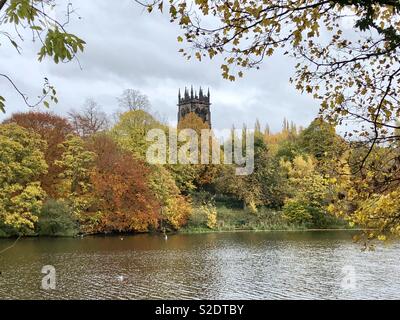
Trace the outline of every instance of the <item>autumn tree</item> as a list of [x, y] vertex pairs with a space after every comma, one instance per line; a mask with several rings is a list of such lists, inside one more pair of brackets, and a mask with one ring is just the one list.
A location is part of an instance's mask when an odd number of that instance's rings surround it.
[[[73, 60], [79, 52], [84, 50], [85, 43], [81, 38], [67, 31], [67, 25], [70, 20], [73, 9], [71, 2], [68, 2], [66, 10], [66, 20], [64, 21], [53, 18], [52, 11], [60, 7], [59, 1], [53, 0], [0, 0], [0, 24], [1, 26], [0, 35], [2, 39], [1, 44], [10, 44], [20, 55], [22, 52], [22, 44], [25, 38], [23, 29], [28, 29], [31, 35], [33, 41], [40, 44], [38, 55], [38, 60], [41, 61], [47, 57], [51, 58], [56, 64], [60, 62], [67, 62]], [[50, 101], [57, 103], [56, 91], [47, 78], [44, 78], [43, 92], [38, 98], [36, 102], [31, 102], [28, 97], [18, 85], [16, 81], [6, 74], [0, 72], [0, 77], [7, 81], [10, 85], [20, 96], [25, 105], [32, 107], [42, 104], [48, 107]], [[5, 112], [6, 102], [4, 96], [0, 95], [0, 110]]]
[[58, 186], [54, 186], [60, 194], [60, 199], [66, 201], [72, 209], [73, 213], [80, 222], [86, 221], [86, 216], [85, 216], [93, 202], [92, 189], [90, 178], [91, 171], [93, 167], [96, 154], [88, 150], [84, 142], [80, 137], [73, 135], [69, 135], [66, 140], [60, 146], [63, 152], [60, 159], [54, 163], [61, 168], [60, 176], [61, 180]]
[[[193, 54], [183, 51], [186, 57], [195, 57], [200, 60], [205, 57], [224, 56], [225, 62], [221, 67], [223, 77], [232, 80], [243, 75], [243, 68], [258, 68], [265, 58], [283, 50], [299, 60], [294, 81], [297, 89], [308, 92], [321, 101], [321, 111], [329, 120], [341, 121], [346, 117], [351, 117], [364, 122], [374, 129], [370, 137], [376, 142], [379, 137], [387, 137], [391, 128], [397, 128], [394, 122], [399, 115], [396, 99], [396, 89], [400, 76], [398, 52], [400, 41], [399, 15], [400, 5], [398, 1], [388, 0], [355, 1], [351, 0], [306, 0], [269, 1], [261, 3], [246, 0], [238, 1], [171, 1], [156, 0], [145, 4], [150, 12], [157, 6], [161, 11], [168, 4], [171, 21], [178, 23], [184, 32], [184, 37], [178, 37], [178, 41], [186, 40], [193, 50]], [[351, 19], [354, 25], [354, 29], [344, 29], [343, 24]], [[205, 17], [212, 17], [211, 21]]]
[[87, 99], [83, 107], [80, 111], [71, 110], [68, 114], [69, 120], [76, 134], [82, 137], [87, 137], [96, 133], [107, 130], [109, 126], [108, 116], [104, 113], [99, 105], [95, 100], [91, 99]]
[[55, 198], [57, 197], [57, 191], [55, 187], [59, 182], [61, 170], [58, 166], [55, 165], [55, 161], [60, 160], [62, 152], [62, 149], [58, 146], [66, 140], [67, 135], [72, 133], [73, 129], [66, 119], [49, 112], [30, 112], [26, 113], [15, 113], [3, 123], [15, 123], [20, 126], [32, 131], [40, 135], [41, 139], [47, 141], [47, 147], [44, 151], [45, 159], [48, 166], [48, 170], [46, 174], [41, 175], [40, 180], [42, 187], [48, 196]]
[[15, 124], [4, 124], [0, 126], [0, 225], [11, 228], [17, 232], [25, 234], [33, 230], [34, 226], [38, 219], [37, 216], [41, 209], [45, 194], [40, 185], [39, 177], [46, 172], [47, 168], [43, 153], [46, 147], [46, 143], [41, 139], [39, 135], [31, 132]]
[[[250, 68], [259, 68], [262, 62], [277, 52], [290, 55], [298, 62], [294, 76], [290, 79], [297, 89], [311, 95], [320, 102], [320, 115], [333, 124], [353, 124], [345, 136], [352, 139], [356, 138], [362, 142], [360, 150], [365, 153], [357, 162], [361, 176], [380, 175], [381, 168], [366, 167], [368, 158], [373, 155], [374, 151], [383, 147], [391, 153], [389, 146], [399, 140], [396, 132], [399, 128], [397, 121], [400, 116], [398, 89], [400, 82], [400, 2], [395, 0], [309, 0], [278, 0], [259, 2], [245, 0], [237, 1], [230, 0], [224, 1], [154, 0], [144, 4], [150, 13], [154, 8], [168, 12], [172, 22], [179, 24], [183, 31], [183, 35], [178, 37], [179, 42], [187, 41], [189, 49], [180, 49], [185, 58], [195, 57], [200, 60], [221, 55], [224, 59], [221, 69], [223, 78], [233, 81], [243, 76], [243, 71]], [[384, 187], [386, 191], [396, 189], [398, 178], [395, 166]], [[391, 219], [394, 230], [399, 224], [396, 219]], [[353, 24], [353, 28], [344, 28], [349, 22]], [[386, 225], [385, 218], [380, 223]]]
[[133, 110], [124, 113], [119, 116], [119, 119], [115, 126], [112, 128], [111, 133], [115, 140], [122, 148], [131, 152], [138, 158], [145, 159], [147, 150], [151, 143], [146, 138], [149, 131], [153, 129], [167, 129], [150, 114], [143, 110]]
[[181, 191], [180, 191], [172, 174], [163, 166], [156, 165], [151, 167], [150, 180], [149, 185], [153, 191], [160, 205], [160, 214], [161, 220], [160, 227], [174, 230], [178, 230], [185, 225], [190, 215], [192, 210], [189, 198], [182, 195]]
[[345, 144], [344, 140], [340, 136], [336, 134], [336, 127], [320, 118], [317, 118], [305, 129], [301, 132], [298, 143], [301, 149], [306, 153], [311, 155], [317, 159], [322, 160], [336, 158], [345, 151]]
[[[194, 130], [197, 136], [198, 150], [198, 164], [190, 165], [192, 173], [189, 173], [190, 168], [182, 169], [180, 164], [171, 166], [171, 170], [188, 174], [189, 172], [188, 178], [192, 177], [194, 179], [192, 183], [194, 185], [198, 188], [203, 188], [211, 185], [221, 169], [219, 165], [212, 164], [213, 143], [220, 151], [220, 145], [207, 123], [202, 120], [196, 113], [190, 112], [178, 122], [178, 133], [186, 129]], [[208, 154], [203, 154], [202, 152], [207, 150], [202, 150], [203, 144], [201, 139], [203, 130], [209, 133], [208, 145]], [[201, 163], [205, 158], [209, 164], [203, 164]], [[181, 145], [186, 141], [180, 141]]]
[[316, 161], [312, 158], [308, 156], [297, 156], [292, 162], [288, 161], [282, 161], [281, 166], [286, 171], [288, 176], [287, 187], [288, 194], [283, 209], [284, 215], [287, 220], [292, 223], [305, 225], [315, 227], [323, 227], [327, 226], [329, 221], [333, 219], [329, 214], [328, 207], [336, 192], [335, 184], [337, 179], [330, 179], [320, 174], [316, 169]]
[[150, 170], [142, 160], [134, 159], [131, 153], [127, 151], [123, 151], [111, 138], [105, 135], [94, 136], [88, 147], [96, 156], [95, 166], [90, 175], [90, 180], [93, 192], [93, 196], [96, 200], [89, 210], [100, 216], [97, 232], [144, 232], [157, 228], [160, 217], [159, 204], [152, 191], [149, 187], [149, 180]]

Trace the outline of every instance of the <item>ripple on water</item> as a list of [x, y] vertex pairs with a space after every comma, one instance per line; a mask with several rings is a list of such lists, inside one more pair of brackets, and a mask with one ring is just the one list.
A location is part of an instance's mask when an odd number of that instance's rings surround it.
[[[122, 243], [119, 238], [51, 239], [24, 239], [13, 249], [0, 256], [0, 269], [4, 275], [0, 279], [0, 298], [5, 299], [232, 299], [397, 299], [400, 295], [399, 262], [400, 244], [396, 243], [380, 247], [374, 252], [361, 252], [359, 245], [352, 243], [350, 234], [339, 234], [333, 237], [331, 233], [306, 234], [302, 233], [295, 234], [253, 233], [249, 232], [205, 235], [178, 235], [169, 237], [168, 243], [159, 237], [147, 235], [126, 237]], [[57, 272], [57, 291], [40, 290], [41, 268], [45, 265], [54, 265]], [[341, 287], [344, 266], [353, 266], [356, 272], [356, 289], [346, 290]], [[8, 242], [1, 240], [0, 248], [6, 246]]]

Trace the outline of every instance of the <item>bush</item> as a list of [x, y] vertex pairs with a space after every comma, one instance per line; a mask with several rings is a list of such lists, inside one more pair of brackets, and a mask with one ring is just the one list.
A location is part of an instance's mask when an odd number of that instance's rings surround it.
[[288, 200], [285, 204], [283, 208], [283, 211], [284, 217], [289, 223], [296, 224], [312, 224], [312, 216], [310, 212], [309, 207], [302, 203], [302, 202], [294, 200]]
[[44, 205], [39, 215], [39, 219], [36, 226], [37, 232], [40, 236], [74, 236], [78, 233], [79, 229], [77, 221], [73, 217], [72, 211], [67, 204], [61, 201], [49, 200]]
[[6, 238], [22, 236], [22, 235], [27, 236], [33, 236], [35, 235], [33, 230], [25, 230], [25, 232], [21, 232], [21, 230], [16, 229], [9, 225], [5, 225], [4, 222], [0, 221], [0, 238]]
[[200, 207], [195, 207], [192, 212], [189, 218], [188, 223], [186, 227], [190, 229], [200, 229], [207, 228], [207, 218], [206, 214], [202, 208]]
[[207, 217], [207, 227], [210, 229], [215, 229], [217, 226], [217, 211], [214, 205], [204, 205], [202, 208], [202, 209], [205, 213]]
[[327, 213], [323, 207], [305, 203], [301, 201], [293, 200], [293, 199], [287, 201], [283, 208], [283, 215], [286, 220], [290, 223], [297, 225], [304, 225], [307, 227], [324, 228], [339, 224], [341, 222], [333, 216]]

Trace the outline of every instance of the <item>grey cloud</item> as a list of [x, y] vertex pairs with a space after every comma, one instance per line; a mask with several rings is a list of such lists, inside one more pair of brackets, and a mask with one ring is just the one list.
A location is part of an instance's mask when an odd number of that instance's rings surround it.
[[[0, 61], [0, 70], [12, 72], [27, 93], [36, 94], [45, 75], [57, 86], [60, 103], [52, 107], [57, 113], [64, 114], [71, 108], [79, 108], [87, 97], [93, 97], [102, 105], [105, 111], [111, 114], [118, 108], [116, 97], [126, 88], [136, 88], [149, 96], [154, 111], [172, 123], [176, 123], [178, 88], [191, 85], [209, 87], [211, 91], [213, 124], [215, 128], [230, 128], [233, 123], [237, 127], [244, 123], [252, 125], [257, 117], [262, 124], [269, 123], [273, 130], [279, 130], [284, 117], [306, 126], [313, 118], [318, 110], [318, 104], [308, 96], [302, 95], [287, 83], [292, 73], [294, 61], [278, 55], [268, 60], [259, 71], [253, 70], [245, 73], [245, 78], [233, 83], [223, 80], [220, 74], [220, 60], [198, 62], [185, 60], [177, 51], [180, 47], [175, 38], [181, 33], [178, 27], [170, 23], [168, 17], [158, 13], [149, 15], [133, 1], [86, 0], [88, 1], [75, 1], [75, 7], [82, 19], [73, 19], [70, 25], [70, 31], [79, 34], [87, 43], [86, 51], [79, 57], [82, 70], [76, 62], [56, 65], [49, 61], [41, 63], [36, 62], [35, 45], [29, 42], [25, 43], [24, 55], [18, 56], [9, 48], [0, 48], [0, 52], [8, 58]], [[8, 115], [13, 111], [26, 109], [19, 98], [7, 84], [0, 80], [0, 90], [7, 96], [8, 106]], [[0, 121], [6, 116], [0, 115]]]

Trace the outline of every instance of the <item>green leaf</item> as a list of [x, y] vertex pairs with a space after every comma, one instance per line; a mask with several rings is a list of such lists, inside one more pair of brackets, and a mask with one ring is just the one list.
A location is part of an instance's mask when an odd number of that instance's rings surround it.
[[42, 27], [38, 26], [31, 26], [30, 28], [35, 31], [42, 31], [43, 30]]

